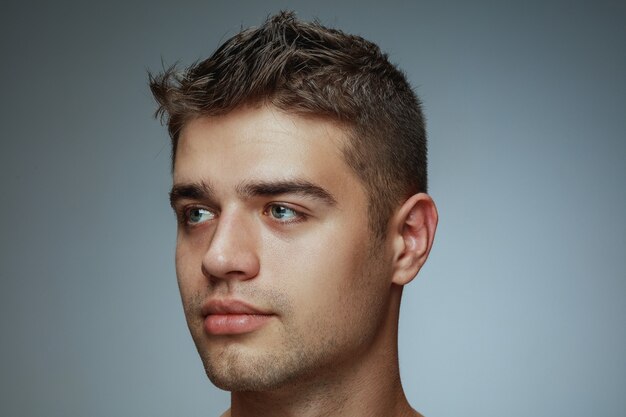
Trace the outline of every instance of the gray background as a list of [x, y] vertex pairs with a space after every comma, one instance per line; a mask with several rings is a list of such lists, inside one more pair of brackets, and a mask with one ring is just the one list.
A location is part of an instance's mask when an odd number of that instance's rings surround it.
[[170, 2], [5, 2], [0, 9], [2, 149], [1, 153], [0, 416], [217, 416], [228, 404], [228, 394], [213, 388], [204, 375], [185, 325], [176, 287], [173, 262], [175, 222], [167, 202], [169, 145], [165, 130], [150, 116], [155, 106], [146, 87], [146, 69], [159, 70], [163, 61], [188, 63], [207, 55], [242, 26], [259, 24], [267, 14], [285, 8], [376, 41], [405, 70], [425, 104], [430, 139], [431, 189], [442, 216], [435, 246], [427, 266], [406, 291], [402, 309], [400, 346], [402, 377], [411, 403], [427, 416], [626, 416], [626, 140], [626, 11], [625, 2], [339, 2], [224, 1]]

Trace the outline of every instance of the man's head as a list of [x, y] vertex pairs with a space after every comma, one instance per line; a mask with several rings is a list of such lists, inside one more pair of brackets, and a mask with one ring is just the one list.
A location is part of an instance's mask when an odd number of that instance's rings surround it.
[[290, 114], [314, 116], [335, 121], [345, 129], [350, 139], [342, 150], [346, 162], [356, 173], [366, 187], [369, 198], [369, 225], [379, 239], [384, 235], [393, 208], [410, 195], [427, 191], [426, 144], [424, 121], [419, 102], [402, 72], [392, 65], [376, 45], [362, 38], [324, 27], [319, 24], [298, 21], [292, 13], [280, 13], [268, 19], [261, 27], [242, 31], [224, 43], [211, 57], [192, 66], [181, 74], [173, 68], [156, 77], [151, 77], [151, 89], [160, 105], [158, 114], [167, 117], [169, 133], [172, 139], [174, 162], [180, 134], [185, 125], [195, 118], [227, 114], [239, 107], [269, 104]]
[[169, 198], [178, 218], [176, 269], [187, 322], [209, 377], [217, 386], [234, 391], [269, 391], [296, 386], [340, 383], [348, 378], [364, 381], [388, 373], [397, 378], [393, 366], [401, 288], [415, 276], [429, 254], [437, 219], [433, 202], [426, 194], [425, 136], [418, 101], [404, 78], [373, 43], [313, 24], [299, 22], [291, 15], [282, 13], [270, 19], [259, 29], [244, 31], [221, 46], [210, 59], [196, 64], [179, 77], [173, 69], [158, 77], [151, 77], [151, 87], [161, 106], [159, 112], [169, 117], [169, 129], [173, 142], [173, 187]]

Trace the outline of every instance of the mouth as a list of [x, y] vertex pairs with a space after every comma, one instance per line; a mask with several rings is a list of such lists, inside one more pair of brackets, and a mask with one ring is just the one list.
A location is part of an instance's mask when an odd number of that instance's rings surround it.
[[224, 299], [220, 300], [210, 300], [202, 306], [201, 312], [204, 318], [204, 330], [210, 335], [236, 335], [249, 333], [259, 329], [269, 322], [276, 315], [259, 308], [258, 308], [239, 300], [229, 299]]

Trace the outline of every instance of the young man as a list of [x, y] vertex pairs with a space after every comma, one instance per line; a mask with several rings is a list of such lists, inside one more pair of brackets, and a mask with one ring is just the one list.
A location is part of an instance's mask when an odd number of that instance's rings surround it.
[[312, 23], [300, 22], [291, 13], [279, 13], [259, 28], [245, 30], [224, 43], [211, 57], [180, 73], [172, 69], [149, 80], [160, 107], [157, 113], [166, 118], [173, 145], [173, 187], [169, 198], [178, 218], [176, 270], [187, 323], [209, 378], [216, 386], [232, 392], [231, 408], [223, 416], [239, 417], [322, 416], [416, 416], [403, 393], [398, 370], [397, 331], [402, 288], [416, 276], [431, 249], [437, 222], [436, 206], [426, 192], [426, 138], [419, 102], [402, 74], [372, 42]]

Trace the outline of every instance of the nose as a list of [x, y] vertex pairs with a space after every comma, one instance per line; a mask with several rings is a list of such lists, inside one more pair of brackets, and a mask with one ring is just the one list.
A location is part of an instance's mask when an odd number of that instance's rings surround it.
[[260, 266], [253, 227], [246, 222], [243, 213], [222, 213], [219, 219], [208, 248], [202, 259], [202, 272], [209, 280], [247, 280], [258, 276]]

